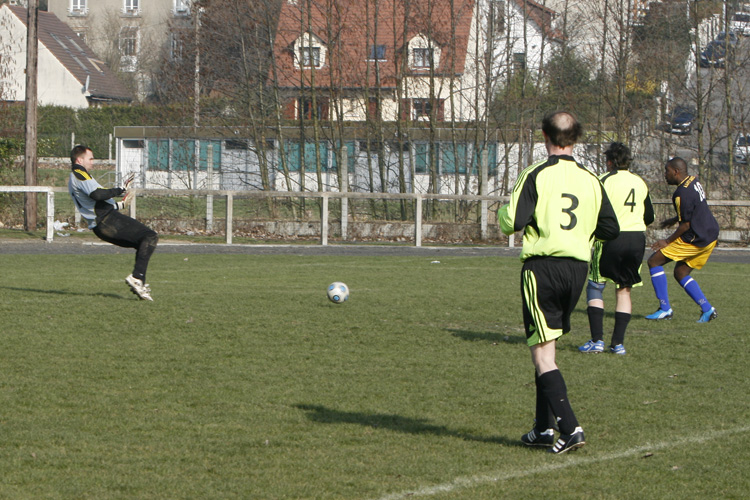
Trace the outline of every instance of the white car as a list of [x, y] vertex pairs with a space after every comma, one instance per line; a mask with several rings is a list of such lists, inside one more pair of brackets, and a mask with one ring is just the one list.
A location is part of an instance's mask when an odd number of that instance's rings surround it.
[[747, 164], [750, 157], [750, 134], [740, 133], [738, 135], [734, 145], [734, 151], [733, 151], [735, 162], [742, 164]]
[[730, 30], [738, 35], [746, 36], [750, 36], [750, 12], [736, 12], [732, 17], [730, 21]]

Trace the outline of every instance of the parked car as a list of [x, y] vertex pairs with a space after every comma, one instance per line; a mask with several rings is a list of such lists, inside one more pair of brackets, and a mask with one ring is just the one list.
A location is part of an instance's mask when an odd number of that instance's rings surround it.
[[734, 146], [734, 151], [733, 151], [735, 162], [742, 164], [747, 164], [750, 157], [750, 134], [740, 133], [737, 137]]
[[720, 32], [716, 37], [715, 41], [723, 42], [728, 41], [729, 45], [736, 46], [739, 41], [738, 36], [735, 32], [730, 30], [726, 32]]
[[727, 54], [735, 49], [738, 42], [738, 38], [736, 34], [731, 32], [720, 32], [715, 39], [709, 43], [701, 54], [700, 61], [700, 66], [705, 68], [709, 67], [724, 68]]
[[746, 36], [750, 36], [750, 12], [736, 12], [732, 17], [730, 21], [730, 30], [738, 35]]
[[724, 68], [725, 66], [727, 52], [725, 44], [717, 41], [713, 41], [709, 43], [701, 54], [700, 59], [700, 67], [705, 68], [713, 67], [718, 68]]
[[667, 116], [666, 122], [664, 127], [667, 132], [680, 135], [686, 135], [691, 133], [696, 115], [694, 109], [687, 106], [677, 106]]

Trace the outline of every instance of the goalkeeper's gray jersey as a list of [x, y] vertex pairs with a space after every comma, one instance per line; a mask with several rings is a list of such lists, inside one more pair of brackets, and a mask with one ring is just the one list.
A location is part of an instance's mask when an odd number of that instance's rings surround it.
[[[89, 229], [93, 229], [96, 225], [96, 217], [95, 208], [97, 201], [91, 198], [89, 194], [98, 189], [103, 189], [101, 185], [81, 166], [75, 165], [70, 174], [68, 186], [68, 190], [76, 205], [82, 217], [87, 221]], [[116, 207], [116, 202], [111, 198], [103, 201]]]

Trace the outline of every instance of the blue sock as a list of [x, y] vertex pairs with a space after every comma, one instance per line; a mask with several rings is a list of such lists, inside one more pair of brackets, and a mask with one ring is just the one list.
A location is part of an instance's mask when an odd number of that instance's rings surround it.
[[706, 312], [710, 310], [712, 306], [707, 300], [698, 283], [690, 276], [687, 276], [680, 281], [680, 285], [684, 288], [686, 292], [701, 308], [702, 312]]
[[656, 296], [659, 301], [661, 310], [668, 311], [671, 307], [668, 295], [668, 289], [667, 278], [663, 266], [657, 266], [650, 269], [651, 279]]

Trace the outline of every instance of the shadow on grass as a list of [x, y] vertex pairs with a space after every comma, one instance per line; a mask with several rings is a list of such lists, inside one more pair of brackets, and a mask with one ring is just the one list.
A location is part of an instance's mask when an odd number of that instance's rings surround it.
[[119, 299], [124, 299], [121, 295], [110, 293], [84, 293], [61, 290], [47, 290], [27, 288], [14, 287], [0, 286], [0, 289], [3, 289], [12, 291], [29, 292], [53, 295], [73, 295], [80, 296], [99, 297], [103, 297]]
[[493, 332], [478, 332], [454, 329], [447, 329], [452, 335], [467, 341], [477, 342], [475, 341], [487, 342], [495, 344], [503, 343], [510, 344], [526, 344], [526, 337], [522, 335], [510, 335]]
[[452, 437], [464, 440], [511, 446], [521, 446], [520, 440], [499, 436], [480, 436], [438, 425], [429, 424], [426, 419], [415, 419], [392, 414], [378, 414], [359, 412], [346, 412], [318, 405], [297, 404], [293, 407], [307, 412], [307, 417], [313, 422], [329, 424], [356, 424], [377, 429], [380, 428], [410, 434], [430, 434], [442, 437]]

